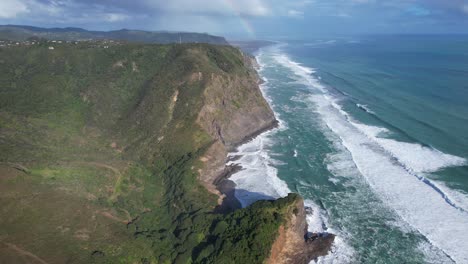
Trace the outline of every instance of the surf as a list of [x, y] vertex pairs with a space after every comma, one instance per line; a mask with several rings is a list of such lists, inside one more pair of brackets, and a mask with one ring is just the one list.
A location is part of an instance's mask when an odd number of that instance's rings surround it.
[[466, 160], [416, 143], [401, 142], [384, 136], [390, 132], [383, 128], [363, 124], [351, 118], [341, 107], [338, 100], [328, 92], [326, 86], [313, 76], [316, 70], [304, 66], [292, 60], [285, 53], [279, 52], [275, 55], [276, 62], [292, 72], [298, 80], [309, 87], [311, 93], [304, 101], [314, 106], [315, 110], [320, 116], [323, 122], [328, 129], [339, 137], [340, 142], [351, 155], [354, 163], [362, 176], [368, 183], [386, 206], [393, 209], [403, 220], [424, 235], [432, 244], [440, 249], [457, 262], [463, 263], [468, 262], [468, 254], [465, 250], [468, 246], [465, 236], [468, 232], [468, 216], [464, 210], [467, 205], [463, 204], [458, 205], [450, 199], [448, 194], [434, 183], [421, 176], [426, 173], [438, 171], [443, 168], [466, 164]]
[[[274, 166], [282, 163], [272, 158], [270, 147], [275, 144], [272, 138], [276, 133], [287, 130], [287, 123], [281, 119], [280, 113], [274, 112], [279, 122], [279, 126], [269, 131], [263, 133], [246, 143], [240, 146], [234, 151], [229, 153], [230, 161], [228, 165], [238, 164], [243, 168], [228, 179], [236, 183], [234, 194], [241, 204], [243, 208], [259, 200], [266, 199], [274, 199], [287, 196], [291, 191], [287, 183], [278, 177], [278, 171]], [[355, 254], [353, 248], [349, 246], [343, 238], [343, 234], [338, 230], [333, 229], [328, 226], [328, 215], [325, 210], [309, 199], [305, 199], [304, 203], [306, 210], [306, 218], [308, 225], [308, 231], [314, 233], [332, 233], [336, 235], [332, 251], [329, 255], [318, 259], [316, 263], [349, 263]], [[263, 83], [260, 86], [262, 93], [274, 110], [274, 103], [272, 99], [268, 94], [269, 86], [269, 80], [262, 73], [264, 69], [270, 66], [262, 60], [263, 55], [262, 53], [257, 56], [259, 68], [257, 69], [263, 79]], [[293, 156], [298, 158], [298, 151], [294, 150]]]

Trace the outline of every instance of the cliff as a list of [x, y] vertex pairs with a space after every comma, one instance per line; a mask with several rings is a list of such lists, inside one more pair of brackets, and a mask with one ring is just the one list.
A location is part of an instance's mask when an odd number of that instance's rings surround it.
[[214, 213], [219, 195], [214, 184], [224, 170], [226, 152], [247, 138], [275, 124], [274, 115], [258, 89], [258, 77], [252, 67], [252, 60], [233, 47], [198, 44], [164, 45], [125, 44], [101, 48], [92, 43], [56, 44], [53, 50], [48, 49], [50, 43], [42, 42], [37, 45], [0, 48], [0, 193], [2, 217], [0, 221], [0, 262], [14, 263], [23, 262], [80, 263], [231, 263], [238, 260], [247, 263], [261, 263], [271, 255], [282, 259], [290, 254], [284, 248], [296, 239], [283, 230], [300, 230], [303, 224], [289, 224], [304, 217], [298, 216], [288, 223], [290, 199], [258, 202], [250, 207], [225, 214]]
[[245, 55], [237, 51], [245, 66], [243, 71], [233, 74], [213, 74], [210, 76], [204, 92], [204, 104], [198, 116], [197, 122], [209, 133], [213, 140], [213, 144], [201, 158], [201, 160], [204, 164], [203, 168], [199, 170], [201, 180], [207, 188], [207, 189], [223, 198], [223, 197], [215, 187], [236, 168], [232, 167], [226, 167], [227, 159], [227, 153], [241, 143], [277, 125], [273, 112], [263, 96], [259, 88], [260, 80], [254, 68], [255, 59]]
[[202, 246], [195, 259], [196, 263], [287, 263], [300, 264], [307, 263], [316, 258], [327, 254], [335, 237], [330, 235], [306, 239], [307, 226], [304, 207], [302, 198], [296, 194], [289, 194], [288, 196], [274, 201], [259, 201], [246, 208], [240, 209], [226, 215], [216, 220], [213, 225], [208, 238], [209, 243]]
[[[246, 72], [239, 75], [212, 75], [210, 80], [207, 84], [204, 94], [204, 105], [198, 117], [198, 122], [211, 136], [215, 141], [201, 158], [205, 166], [199, 170], [200, 178], [209, 191], [219, 196], [218, 203], [227, 197], [216, 188], [236, 167], [226, 167], [227, 151], [249, 139], [277, 125], [277, 121], [271, 109], [261, 93], [259, 86], [260, 80], [254, 68], [256, 64], [255, 58], [242, 54]], [[243, 216], [243, 218], [255, 217], [262, 218], [263, 210], [272, 207], [280, 217], [276, 216], [275, 230], [268, 234], [273, 239], [262, 242], [266, 248], [271, 248], [269, 256], [265, 262], [270, 264], [293, 263], [308, 263], [316, 257], [327, 255], [335, 238], [333, 234], [306, 239], [307, 231], [306, 213], [303, 200], [299, 195], [292, 194], [275, 202], [260, 202], [250, 208], [245, 209], [250, 216]], [[224, 252], [222, 256], [211, 256], [204, 260], [209, 263], [222, 263], [230, 259], [240, 263], [244, 260], [239, 256], [226, 254], [233, 249], [219, 248], [218, 252]], [[235, 234], [253, 234], [254, 230], [236, 230]], [[232, 222], [233, 217], [230, 213], [222, 222]], [[236, 239], [243, 240], [243, 236]], [[258, 255], [256, 259], [262, 259]], [[257, 207], [263, 208], [260, 211]]]
[[334, 235], [330, 234], [320, 235], [316, 235], [308, 234], [307, 229], [306, 215], [304, 206], [304, 202], [302, 198], [291, 194], [289, 198], [294, 197], [289, 205], [287, 206], [285, 215], [286, 219], [279, 228], [278, 235], [271, 248], [271, 253], [269, 257], [266, 261], [267, 264], [284, 264], [289, 263], [302, 264], [306, 264], [319, 257], [327, 255], [331, 247], [334, 240]]

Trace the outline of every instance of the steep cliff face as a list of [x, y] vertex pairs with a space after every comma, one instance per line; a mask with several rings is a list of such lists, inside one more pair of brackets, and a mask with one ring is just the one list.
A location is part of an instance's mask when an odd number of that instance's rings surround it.
[[0, 209], [3, 213], [0, 222], [0, 262], [17, 263], [25, 258], [53, 263], [261, 263], [271, 255], [272, 261], [288, 260], [291, 254], [288, 245], [301, 245], [299, 237], [304, 235], [303, 205], [297, 204], [297, 212], [289, 205], [296, 204], [294, 196], [273, 201], [261, 201], [249, 207], [226, 214], [213, 213], [218, 193], [214, 184], [225, 171], [226, 152], [247, 138], [276, 124], [274, 116], [258, 87], [259, 80], [252, 66], [252, 61], [235, 48], [200, 44], [180, 45], [118, 45], [105, 49], [97, 48], [91, 43], [57, 45], [54, 50], [49, 50], [47, 42], [33, 47], [16, 47], [0, 49], [0, 183]]
[[204, 93], [205, 103], [199, 116], [199, 120], [202, 125], [215, 139], [219, 141], [228, 148], [231, 148], [252, 136], [274, 125], [276, 121], [273, 113], [268, 104], [263, 97], [259, 88], [259, 79], [247, 57], [245, 58], [246, 72], [241, 74], [227, 76], [211, 74], [210, 80]]
[[270, 107], [264, 98], [259, 88], [260, 79], [254, 68], [255, 59], [244, 55], [239, 51], [237, 51], [239, 57], [243, 58], [244, 70], [231, 74], [212, 74], [208, 76], [208, 80], [204, 94], [204, 105], [199, 114], [198, 118], [198, 122], [210, 135], [214, 141], [212, 145], [201, 159], [205, 166], [200, 171], [200, 178], [208, 189], [215, 194], [220, 195], [214, 185], [218, 183], [233, 168], [225, 167], [228, 151], [237, 145], [260, 133], [273, 127], [277, 124], [274, 114]]
[[272, 246], [270, 256], [266, 261], [267, 264], [305, 264], [321, 256], [327, 255], [334, 240], [334, 235], [330, 234], [318, 236], [314, 236], [314, 238], [307, 238], [307, 229], [306, 214], [303, 199], [297, 196], [295, 200], [286, 208], [286, 219], [283, 224], [279, 227], [278, 235]]
[[289, 194], [288, 196], [274, 201], [259, 201], [246, 208], [240, 209], [225, 215], [215, 221], [212, 230], [213, 237], [210, 237], [214, 243], [202, 246], [200, 253], [195, 259], [197, 263], [290, 263], [304, 263], [327, 252], [334, 237], [330, 236], [325, 239], [306, 242], [305, 238], [306, 227], [304, 207], [302, 198], [296, 194]]
[[[204, 105], [199, 114], [197, 122], [210, 134], [214, 142], [200, 159], [204, 164], [203, 168], [199, 171], [201, 180], [209, 191], [219, 196], [218, 203], [222, 202], [225, 196], [219, 192], [216, 185], [231, 173], [234, 167], [226, 167], [227, 152], [239, 144], [277, 125], [277, 121], [270, 107], [263, 97], [259, 87], [260, 79], [255, 70], [256, 62], [254, 58], [242, 55], [246, 71], [228, 75], [220, 74], [211, 74], [204, 93]], [[277, 221], [278, 225], [271, 235], [276, 238], [271, 245], [271, 250], [265, 262], [269, 264], [294, 263], [307, 263], [316, 258], [327, 254], [330, 249], [334, 239], [334, 235], [320, 236], [314, 236], [314, 239], [306, 239], [307, 231], [306, 213], [303, 199], [297, 195], [291, 195], [280, 201], [278, 213], [282, 215], [282, 220]], [[216, 257], [213, 261], [219, 261]]]

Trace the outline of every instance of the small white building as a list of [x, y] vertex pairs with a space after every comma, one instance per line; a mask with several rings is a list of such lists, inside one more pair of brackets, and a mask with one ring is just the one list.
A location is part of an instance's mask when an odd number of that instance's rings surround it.
[[50, 46], [47, 48], [50, 50], [54, 50], [54, 47]]

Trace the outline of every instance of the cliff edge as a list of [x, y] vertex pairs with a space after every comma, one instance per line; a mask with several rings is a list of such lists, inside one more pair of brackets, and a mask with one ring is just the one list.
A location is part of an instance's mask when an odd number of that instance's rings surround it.
[[[200, 179], [208, 190], [220, 197], [218, 203], [221, 203], [224, 197], [215, 186], [221, 182], [231, 173], [238, 168], [226, 166], [228, 152], [240, 144], [259, 134], [276, 126], [277, 121], [272, 110], [259, 89], [259, 85], [261, 81], [254, 67], [256, 62], [254, 58], [244, 54], [239, 50], [235, 50], [237, 57], [242, 59], [242, 70], [226, 73], [211, 74], [208, 79], [204, 93], [204, 104], [198, 116], [197, 121], [213, 139], [212, 145], [200, 159], [204, 164], [203, 168], [199, 170]], [[203, 76], [200, 72], [195, 78]]]
[[[226, 194], [220, 193], [219, 186], [232, 173], [241, 168], [233, 166], [226, 166], [228, 152], [240, 144], [267, 130], [274, 128], [277, 124], [273, 111], [263, 96], [259, 87], [261, 81], [255, 69], [256, 63], [255, 58], [248, 56], [237, 50], [238, 56], [243, 59], [243, 71], [232, 73], [228, 75], [221, 74], [211, 75], [204, 92], [204, 104], [198, 116], [197, 122], [209, 133], [213, 140], [212, 144], [200, 159], [204, 164], [203, 168], [199, 170], [200, 179], [208, 190], [219, 196], [218, 205], [230, 198], [227, 202], [228, 211], [236, 208], [231, 204], [234, 197], [226, 197]], [[287, 197], [274, 202], [273, 205], [279, 204], [282, 217], [279, 225], [273, 234], [277, 234], [271, 247], [271, 251], [266, 262], [271, 264], [286, 263], [307, 263], [316, 258], [327, 254], [334, 240], [334, 235], [318, 236], [308, 239], [306, 216], [303, 199], [298, 195], [292, 194]], [[267, 207], [272, 205], [266, 203], [258, 202]], [[234, 192], [225, 188], [224, 192]]]
[[253, 61], [236, 48], [218, 45], [196, 44], [158, 45], [134, 44], [112, 44], [105, 48], [93, 42], [56, 43], [52, 50], [48, 41], [40, 41], [33, 46], [0, 47], [0, 191], [0, 226], [0, 262], [11, 263], [35, 262], [60, 263], [262, 263], [266, 261], [277, 263], [303, 260], [321, 254], [329, 241], [315, 240], [305, 244], [305, 216], [302, 201], [296, 194], [274, 201], [260, 201], [248, 207], [220, 214], [213, 210], [223, 198], [215, 186], [231, 168], [225, 168], [227, 152], [245, 140], [275, 125], [276, 121], [258, 86], [260, 80], [252, 66]]
[[334, 240], [334, 235], [330, 234], [322, 235], [316, 235], [308, 234], [307, 228], [306, 215], [303, 198], [295, 194], [290, 194], [287, 199], [291, 201], [290, 205], [286, 208], [286, 220], [279, 228], [278, 235], [272, 246], [270, 256], [266, 261], [267, 264], [284, 264], [288, 263], [301, 264], [306, 264], [319, 257], [327, 255], [331, 247]]

